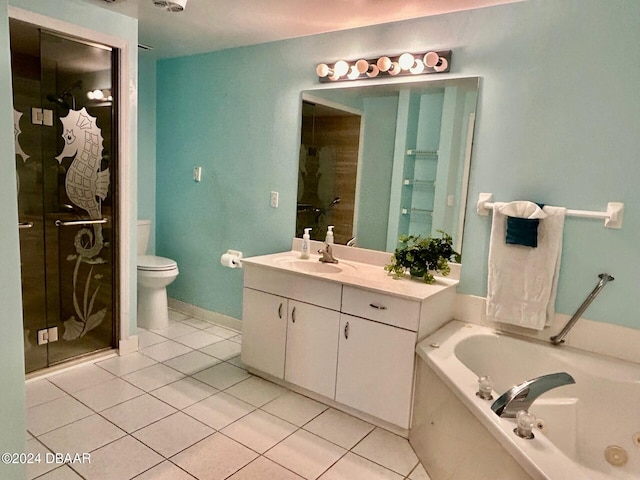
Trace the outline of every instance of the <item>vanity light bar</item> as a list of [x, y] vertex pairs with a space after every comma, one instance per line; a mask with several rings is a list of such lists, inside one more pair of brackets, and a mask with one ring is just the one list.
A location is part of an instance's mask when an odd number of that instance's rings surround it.
[[394, 56], [381, 56], [377, 58], [351, 61], [340, 60], [331, 65], [324, 63], [317, 65], [316, 70], [320, 82], [324, 83], [374, 78], [428, 74], [449, 72], [452, 53], [450, 49], [446, 51], [431, 51], [420, 53], [404, 53]]

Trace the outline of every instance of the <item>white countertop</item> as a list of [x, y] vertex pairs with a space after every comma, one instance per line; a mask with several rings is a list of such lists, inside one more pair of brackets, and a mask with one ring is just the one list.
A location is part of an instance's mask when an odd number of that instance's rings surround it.
[[[449, 288], [455, 288], [459, 281], [445, 277], [437, 276], [434, 284], [427, 284], [419, 279], [411, 279], [408, 275], [401, 279], [394, 279], [392, 275], [387, 273], [382, 266], [339, 259], [339, 264], [320, 264], [318, 255], [310, 255], [310, 258], [305, 260], [300, 258], [300, 252], [294, 251], [285, 252], [246, 258], [242, 259], [244, 265], [254, 265], [289, 273], [328, 281], [389, 294], [413, 300], [421, 301], [439, 292]], [[327, 270], [325, 271], [306, 271], [311, 270]]]

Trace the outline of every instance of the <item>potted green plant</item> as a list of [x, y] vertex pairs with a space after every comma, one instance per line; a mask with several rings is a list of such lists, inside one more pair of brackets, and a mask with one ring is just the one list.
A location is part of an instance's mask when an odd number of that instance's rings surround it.
[[449, 261], [460, 262], [460, 254], [453, 249], [451, 236], [438, 229], [441, 236], [440, 238], [401, 235], [399, 239], [400, 245], [395, 251], [391, 258], [391, 263], [385, 266], [385, 270], [396, 278], [403, 278], [408, 270], [411, 278], [421, 278], [426, 283], [430, 284], [434, 283], [435, 279], [431, 271], [438, 272], [446, 277], [450, 272]]

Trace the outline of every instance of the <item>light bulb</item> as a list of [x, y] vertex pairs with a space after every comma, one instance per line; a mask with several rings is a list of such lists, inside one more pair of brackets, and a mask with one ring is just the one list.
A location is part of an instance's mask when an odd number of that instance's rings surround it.
[[339, 77], [346, 75], [349, 70], [349, 65], [346, 61], [342, 60], [340, 60], [334, 64], [334, 70], [335, 74]]
[[355, 67], [358, 71], [359, 73], [363, 74], [368, 72], [371, 68], [371, 67], [367, 60], [361, 59], [356, 62]]
[[424, 56], [423, 61], [426, 66], [426, 67], [433, 68], [437, 64], [439, 60], [439, 56], [436, 52], [430, 51], [431, 52], [427, 52]]
[[95, 98], [94, 93], [93, 91], [89, 91], [88, 93], [87, 91], [87, 98], [91, 100], [94, 100]]
[[448, 67], [448, 62], [445, 57], [440, 57], [438, 63], [434, 66], [434, 70], [437, 72], [441, 72], [446, 70]]
[[390, 67], [388, 70], [389, 75], [390, 75], [394, 76], [399, 74], [401, 71], [402, 70], [398, 62], [392, 62]]
[[97, 89], [93, 91], [93, 95], [95, 100], [100, 100], [104, 99], [104, 94], [102, 91], [102, 90]]
[[424, 64], [421, 60], [417, 59], [416, 61], [415, 59], [415, 65], [410, 68], [410, 72], [413, 74], [421, 74], [424, 70], [425, 66]]
[[332, 81], [336, 81], [340, 79], [340, 77], [341, 76], [337, 75], [333, 70], [331, 74], [328, 78]]
[[371, 68], [369, 72], [367, 72], [367, 76], [370, 78], [376, 77], [379, 73], [379, 68], [375, 65], [371, 65]]
[[350, 80], [354, 80], [358, 78], [360, 75], [360, 73], [356, 67], [357, 66], [352, 66], [347, 76]]
[[414, 63], [414, 58], [412, 54], [408, 53], [404, 53], [399, 57], [398, 62], [400, 66], [403, 70], [408, 70], [413, 67]]
[[316, 70], [317, 75], [322, 78], [325, 77], [331, 73], [331, 71], [328, 66], [327, 64], [322, 63], [317, 65]]
[[384, 57], [380, 57], [377, 61], [377, 67], [378, 67], [380, 71], [384, 72], [388, 71], [392, 64], [391, 60], [386, 56], [382, 56]]

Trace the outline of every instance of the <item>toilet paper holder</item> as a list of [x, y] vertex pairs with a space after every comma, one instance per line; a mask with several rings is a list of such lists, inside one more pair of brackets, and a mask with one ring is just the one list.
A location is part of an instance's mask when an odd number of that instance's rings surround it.
[[226, 267], [231, 268], [242, 268], [242, 257], [243, 255], [241, 251], [238, 251], [229, 249], [226, 253], [221, 256], [221, 264]]

